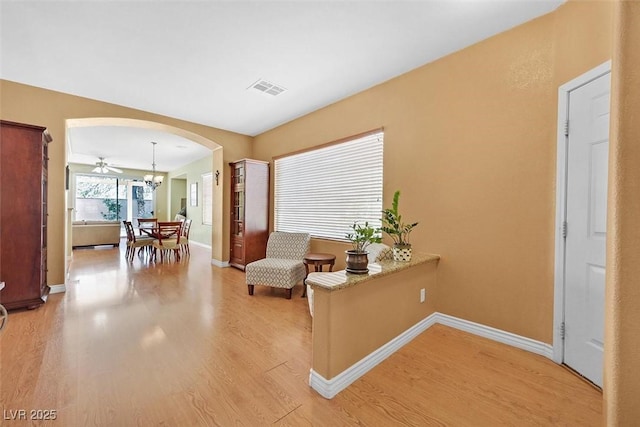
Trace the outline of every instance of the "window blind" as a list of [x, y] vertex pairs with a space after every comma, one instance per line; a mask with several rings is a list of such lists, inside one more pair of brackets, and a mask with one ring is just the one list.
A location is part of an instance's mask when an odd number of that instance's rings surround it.
[[274, 209], [274, 226], [276, 231], [295, 232], [308, 232], [314, 237], [343, 240], [354, 222], [368, 222], [370, 226], [379, 227], [381, 223], [383, 180], [383, 141], [384, 133], [380, 131], [340, 143], [280, 158], [275, 160]]
[[208, 225], [212, 225], [212, 210], [213, 196], [212, 173], [202, 174], [203, 188], [202, 192], [203, 196], [202, 203], [203, 208], [202, 217], [203, 224]]

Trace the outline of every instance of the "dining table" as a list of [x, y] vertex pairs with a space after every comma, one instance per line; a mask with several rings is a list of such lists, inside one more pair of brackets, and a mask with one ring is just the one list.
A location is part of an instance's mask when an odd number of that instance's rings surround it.
[[146, 235], [155, 239], [166, 239], [171, 238], [181, 231], [175, 227], [183, 225], [180, 221], [176, 222], [170, 221], [172, 222], [158, 222], [157, 225], [140, 225], [139, 228], [140, 235]]
[[157, 218], [139, 218], [137, 219], [138, 225], [138, 232], [141, 237], [145, 234], [149, 235], [148, 234], [148, 230], [158, 226], [158, 222]]

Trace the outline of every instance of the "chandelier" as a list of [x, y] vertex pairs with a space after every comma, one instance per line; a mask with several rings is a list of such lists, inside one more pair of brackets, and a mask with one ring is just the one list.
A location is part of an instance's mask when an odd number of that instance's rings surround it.
[[151, 142], [153, 145], [153, 157], [152, 170], [152, 174], [148, 174], [144, 176], [144, 181], [147, 186], [154, 190], [162, 184], [163, 180], [163, 175], [156, 175], [155, 151], [155, 147], [158, 142]]

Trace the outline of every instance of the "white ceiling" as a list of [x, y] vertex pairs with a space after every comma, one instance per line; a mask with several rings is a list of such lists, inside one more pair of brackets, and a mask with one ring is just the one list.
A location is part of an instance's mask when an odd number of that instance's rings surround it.
[[114, 167], [145, 170], [152, 170], [153, 148], [151, 141], [157, 142], [155, 149], [156, 170], [163, 172], [173, 171], [181, 167], [211, 154], [211, 150], [188, 139], [172, 134], [160, 131], [122, 126], [88, 126], [86, 127], [73, 127], [68, 129], [69, 147], [68, 162], [73, 163], [88, 164], [92, 165], [98, 162], [98, 157], [104, 157], [107, 164]]
[[[304, 0], [276, 1], [14, 1], [0, 0], [0, 78], [126, 106], [253, 136], [323, 107], [557, 8], [563, 0], [310, 1]], [[94, 129], [93, 140], [104, 140], [102, 155], [127, 168], [115, 155], [131, 145], [117, 146], [119, 139]], [[260, 78], [288, 89], [276, 97], [248, 88]], [[139, 135], [148, 146], [154, 135]], [[96, 149], [76, 154], [96, 155], [100, 150]]]

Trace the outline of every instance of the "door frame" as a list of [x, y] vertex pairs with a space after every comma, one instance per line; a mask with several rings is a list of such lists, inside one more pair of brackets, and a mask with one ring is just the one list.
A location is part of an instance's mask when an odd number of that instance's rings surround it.
[[569, 99], [571, 91], [575, 90], [611, 72], [611, 59], [560, 86], [558, 90], [557, 153], [556, 180], [556, 208], [555, 231], [555, 244], [554, 295], [553, 344], [552, 360], [560, 365], [564, 360], [564, 346], [562, 334], [562, 325], [564, 321], [565, 303], [565, 263], [566, 241], [563, 235], [563, 225], [566, 219], [567, 173], [567, 164], [568, 136], [566, 136], [565, 124], [567, 123], [569, 111]]

